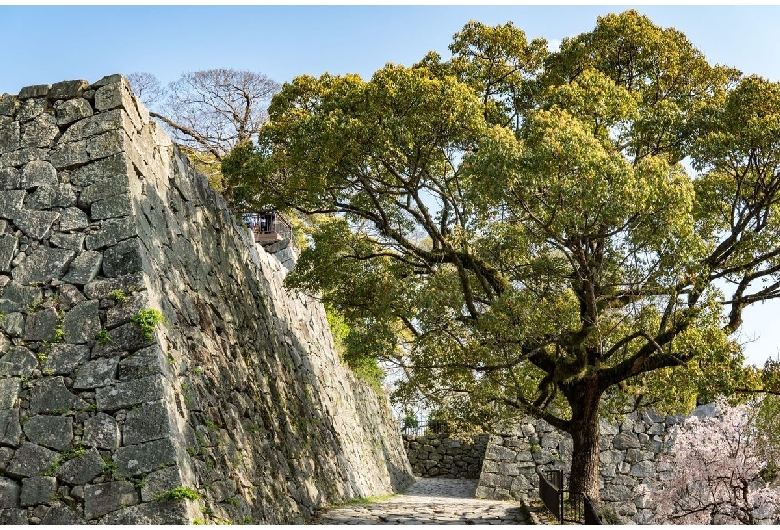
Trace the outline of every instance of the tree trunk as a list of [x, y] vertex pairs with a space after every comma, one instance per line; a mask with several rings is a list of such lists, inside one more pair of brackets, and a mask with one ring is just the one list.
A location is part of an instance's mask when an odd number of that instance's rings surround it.
[[573, 449], [569, 487], [569, 491], [585, 493], [596, 502], [600, 502], [599, 489], [599, 455], [600, 447], [599, 404], [602, 391], [594, 377], [583, 381], [576, 386], [576, 390], [569, 399], [572, 410], [571, 428], [570, 433], [573, 440]]

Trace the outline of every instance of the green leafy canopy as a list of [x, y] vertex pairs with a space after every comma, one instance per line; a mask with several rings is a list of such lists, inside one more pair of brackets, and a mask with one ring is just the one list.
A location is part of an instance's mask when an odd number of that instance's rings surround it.
[[[299, 76], [275, 97], [257, 144], [239, 146], [223, 163], [225, 173], [251, 187], [258, 206], [294, 210], [311, 222], [311, 236], [287, 285], [318, 294], [342, 315], [359, 340], [344, 342], [353, 355], [384, 359], [401, 367], [407, 376], [396, 391], [396, 399], [429, 400], [466, 422], [492, 424], [504, 414], [531, 413], [574, 435], [592, 429], [597, 414], [642, 404], [677, 413], [693, 407], [695, 400], [743, 389], [756, 381], [742, 370], [743, 356], [734, 337], [746, 306], [780, 296], [780, 157], [780, 86], [709, 62], [680, 32], [656, 26], [634, 10], [600, 18], [593, 31], [563, 41], [558, 52], [548, 53], [544, 40], [527, 41], [524, 33], [510, 24], [491, 27], [473, 21], [455, 35], [448, 61], [432, 52], [412, 68], [389, 64], [367, 81], [355, 76]], [[575, 454], [594, 442], [575, 439]]]

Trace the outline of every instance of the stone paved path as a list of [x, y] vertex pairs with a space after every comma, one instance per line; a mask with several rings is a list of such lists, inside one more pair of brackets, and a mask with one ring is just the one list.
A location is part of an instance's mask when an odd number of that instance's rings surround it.
[[415, 483], [405, 492], [387, 499], [364, 504], [354, 504], [333, 508], [325, 512], [311, 524], [528, 524], [517, 503], [475, 499], [477, 480], [428, 478], [417, 478]]

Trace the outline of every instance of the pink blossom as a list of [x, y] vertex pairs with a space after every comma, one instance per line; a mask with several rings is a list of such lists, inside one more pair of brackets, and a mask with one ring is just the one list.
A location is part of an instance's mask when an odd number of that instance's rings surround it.
[[777, 522], [780, 515], [780, 489], [765, 482], [761, 474], [766, 468], [767, 460], [760, 448], [762, 434], [755, 428], [752, 416], [756, 410], [747, 406], [732, 407], [720, 402], [721, 416], [711, 418], [689, 418], [679, 428], [670, 457], [675, 470], [674, 477], [652, 496], [656, 507], [656, 521], [677, 524], [752, 524]]

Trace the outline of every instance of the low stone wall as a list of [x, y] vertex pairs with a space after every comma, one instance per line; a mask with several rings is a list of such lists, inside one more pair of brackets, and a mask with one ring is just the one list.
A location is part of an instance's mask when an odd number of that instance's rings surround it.
[[[650, 492], [657, 490], [661, 482], [671, 480], [673, 467], [663, 458], [672, 443], [672, 426], [680, 423], [683, 418], [679, 416], [662, 417], [650, 412], [627, 414], [621, 422], [613, 423], [601, 420], [600, 482], [601, 501], [627, 522], [642, 524], [652, 523], [654, 514], [650, 509]], [[516, 426], [512, 432], [491, 436], [487, 449], [477, 492], [477, 498], [494, 499], [520, 499], [538, 496], [539, 472], [554, 469], [563, 469], [567, 478], [570, 472], [572, 441], [568, 434], [559, 432], [543, 420], [527, 420]], [[710, 409], [699, 407], [697, 414], [710, 414]]]
[[485, 434], [467, 437], [451, 437], [446, 434], [428, 434], [424, 436], [408, 435], [404, 434], [403, 441], [405, 449], [414, 474], [421, 477], [432, 477], [474, 479], [479, 478], [485, 456], [489, 435]]

